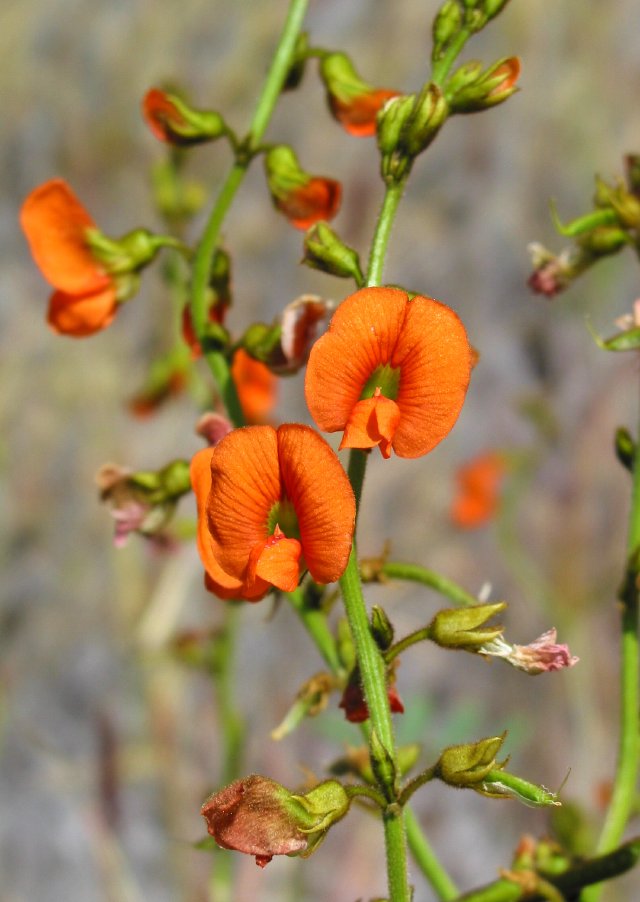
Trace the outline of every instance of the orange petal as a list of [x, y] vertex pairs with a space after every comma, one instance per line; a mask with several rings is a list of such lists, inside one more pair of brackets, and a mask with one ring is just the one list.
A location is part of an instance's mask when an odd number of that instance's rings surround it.
[[250, 423], [263, 422], [276, 403], [277, 377], [262, 363], [251, 357], [244, 349], [239, 348], [234, 355], [231, 372], [238, 394], [244, 417]]
[[415, 297], [408, 305], [407, 316], [390, 364], [400, 369], [400, 383], [396, 401], [402, 415], [393, 440], [394, 449], [400, 457], [413, 458], [426, 454], [448, 434], [458, 417], [464, 401], [469, 382], [472, 356], [465, 329], [458, 316], [447, 306], [429, 298]]
[[216, 558], [222, 570], [230, 576], [245, 582], [250, 554], [255, 545], [263, 546], [268, 537], [267, 524], [272, 506], [281, 499], [281, 490], [276, 433], [270, 426], [254, 426], [235, 430], [228, 435], [214, 448], [211, 461], [212, 486], [207, 501], [207, 519]]
[[390, 98], [398, 96], [398, 92], [387, 89], [374, 89], [342, 102], [337, 96], [329, 95], [329, 103], [333, 114], [347, 132], [356, 137], [368, 137], [376, 134], [377, 114]]
[[342, 189], [340, 182], [331, 179], [320, 177], [311, 177], [307, 183], [293, 189], [287, 194], [281, 197], [274, 198], [275, 205], [289, 220], [297, 229], [306, 230], [319, 221], [332, 219], [337, 213], [340, 206]]
[[242, 581], [226, 573], [219, 564], [216, 554], [217, 548], [209, 530], [207, 511], [208, 500], [211, 489], [211, 460], [214, 448], [208, 447], [197, 453], [192, 459], [190, 469], [191, 483], [195, 494], [198, 514], [197, 543], [200, 556], [206, 571], [205, 584], [208, 590], [224, 599], [243, 598], [250, 600], [258, 600], [268, 591], [268, 586], [261, 580], [256, 581], [251, 592], [247, 592]]
[[369, 378], [376, 368], [389, 362], [397, 343], [404, 322], [408, 300], [405, 291], [392, 288], [365, 288], [348, 297], [341, 303], [333, 317], [329, 329], [312, 347], [305, 380], [305, 396], [313, 419], [322, 431], [335, 432], [345, 428]]
[[116, 314], [118, 305], [116, 297], [115, 287], [109, 283], [106, 288], [99, 290], [95, 293], [80, 295], [72, 295], [57, 291], [51, 296], [47, 319], [50, 326], [56, 333], [68, 335], [74, 337], [84, 337], [95, 333], [109, 326]]
[[400, 410], [396, 402], [383, 396], [377, 388], [375, 395], [371, 398], [362, 400], [357, 403], [346, 426], [340, 448], [357, 448], [364, 449], [379, 446], [383, 457], [389, 459], [393, 440], [401, 415]]
[[312, 576], [317, 582], [326, 583], [339, 579], [347, 565], [352, 543], [355, 520], [355, 499], [347, 476], [335, 453], [319, 434], [309, 427], [298, 424], [286, 424], [278, 427], [277, 436], [281, 476], [285, 490], [295, 509], [298, 520], [303, 556]]
[[298, 540], [286, 537], [277, 526], [274, 534], [267, 539], [262, 549], [257, 545], [250, 556], [249, 573], [286, 592], [292, 592], [297, 587], [300, 576], [300, 569], [301, 545]]
[[20, 214], [20, 222], [29, 243], [32, 255], [43, 275], [53, 286], [68, 294], [79, 294], [94, 293], [110, 284], [110, 279], [92, 255], [86, 241], [86, 230], [96, 228], [94, 222], [66, 182], [60, 179], [53, 179], [33, 190], [23, 203]]
[[475, 528], [485, 525], [495, 514], [498, 508], [501, 482], [505, 472], [504, 458], [498, 452], [488, 452], [475, 458], [459, 469], [457, 474], [458, 492], [454, 500], [451, 511], [451, 518], [456, 525], [463, 528]]
[[159, 140], [169, 143], [174, 143], [176, 134], [173, 127], [174, 123], [179, 126], [183, 124], [185, 119], [166, 93], [158, 89], [150, 89], [145, 95], [142, 105], [144, 119], [154, 135]]

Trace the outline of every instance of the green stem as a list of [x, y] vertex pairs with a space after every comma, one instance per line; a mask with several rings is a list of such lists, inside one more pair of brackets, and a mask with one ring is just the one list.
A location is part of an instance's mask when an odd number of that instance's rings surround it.
[[243, 153], [239, 153], [219, 193], [196, 251], [193, 268], [191, 309], [194, 329], [203, 346], [205, 359], [209, 365], [229, 415], [235, 425], [241, 425], [244, 420], [226, 357], [219, 350], [206, 350], [207, 293], [214, 253], [218, 243], [221, 225], [243, 180], [254, 153], [262, 138], [271, 118], [293, 56], [297, 39], [302, 27], [309, 0], [291, 0], [288, 13], [271, 66], [255, 109]]
[[306, 603], [303, 591], [299, 587], [293, 592], [287, 594], [287, 598], [315, 643], [318, 650], [334, 675], [340, 675], [343, 668], [337, 650], [334, 636], [328, 625], [326, 614], [321, 610], [311, 607]]
[[349, 456], [348, 469], [348, 474], [351, 485], [354, 492], [356, 503], [356, 510], [359, 511], [363, 485], [365, 476], [369, 453], [368, 451], [359, 449], [352, 449]]
[[402, 639], [392, 645], [385, 653], [385, 660], [388, 664], [396, 658], [400, 654], [412, 646], [420, 642], [427, 641], [431, 638], [431, 628], [428, 626], [417, 630], [406, 636]]
[[431, 81], [441, 87], [446, 79], [453, 64], [472, 34], [468, 28], [463, 27], [457, 34], [441, 58], [434, 62], [432, 69]]
[[436, 767], [435, 765], [430, 768], [428, 768], [407, 783], [398, 799], [399, 804], [404, 806], [415, 792], [424, 785], [434, 779], [436, 771]]
[[[638, 644], [638, 624], [639, 602], [638, 577], [638, 556], [640, 552], [640, 455], [637, 449], [634, 457], [632, 495], [627, 545], [628, 559], [625, 586], [621, 599], [623, 605], [622, 618], [620, 673], [620, 727], [617, 764], [611, 800], [597, 847], [598, 854], [607, 853], [616, 847], [621, 839], [634, 805], [639, 761], [640, 699], [640, 660]], [[585, 902], [596, 902], [601, 892], [600, 885], [583, 892]]]
[[406, 179], [386, 185], [385, 193], [381, 209], [378, 218], [370, 250], [367, 274], [367, 283], [369, 287], [381, 285], [384, 263], [391, 231], [395, 217], [406, 183]]
[[[218, 718], [223, 749], [220, 779], [222, 785], [227, 785], [239, 776], [242, 764], [242, 751], [244, 736], [244, 725], [233, 699], [234, 682], [233, 677], [233, 659], [239, 612], [235, 605], [229, 603], [224, 611], [226, 619], [223, 630], [215, 646], [214, 656], [211, 662], [211, 671], [218, 710]], [[211, 900], [218, 902], [233, 902], [233, 885], [234, 863], [233, 858], [224, 850], [215, 848], [213, 858], [213, 865], [209, 887]]]
[[458, 891], [455, 885], [441, 865], [426, 838], [414, 813], [409, 806], [405, 806], [404, 811], [408, 844], [415, 860], [441, 902], [448, 902], [458, 897]]
[[478, 604], [478, 599], [457, 584], [436, 572], [427, 568], [415, 564], [400, 562], [384, 562], [379, 571], [381, 576], [393, 579], [400, 579], [419, 583], [434, 589], [455, 603], [464, 606], [474, 605]]

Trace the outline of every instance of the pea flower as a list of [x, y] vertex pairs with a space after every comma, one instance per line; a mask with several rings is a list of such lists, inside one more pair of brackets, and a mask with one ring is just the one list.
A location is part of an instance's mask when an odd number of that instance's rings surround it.
[[215, 111], [196, 110], [175, 94], [152, 87], [145, 95], [142, 104], [143, 117], [156, 139], [175, 146], [183, 147], [214, 140], [227, 133], [227, 128], [221, 116]]
[[275, 207], [286, 216], [292, 225], [301, 230], [306, 230], [319, 221], [332, 219], [337, 213], [340, 206], [342, 189], [340, 182], [329, 178], [311, 175], [302, 169], [293, 150], [285, 145], [279, 145], [272, 148], [265, 156], [265, 170], [269, 189]]
[[344, 817], [350, 806], [349, 794], [337, 780], [325, 780], [304, 795], [293, 794], [283, 786], [268, 778], [255, 774], [237, 780], [208, 798], [200, 810], [207, 823], [208, 832], [220, 847], [254, 855], [258, 867], [265, 867], [275, 855], [309, 857], [323, 840], [331, 826]]
[[98, 230], [90, 216], [66, 182], [60, 179], [53, 179], [32, 190], [21, 207], [20, 220], [34, 258], [44, 277], [56, 289], [50, 299], [48, 322], [54, 331], [75, 337], [84, 337], [107, 327], [115, 316], [118, 304], [135, 294], [138, 284], [138, 271], [150, 262], [162, 246], [180, 246], [180, 242], [171, 237], [154, 235], [145, 229], [135, 229], [117, 240], [111, 239]]
[[357, 137], [369, 137], [376, 134], [376, 118], [379, 111], [390, 99], [398, 95], [398, 91], [381, 88], [375, 88], [360, 78], [348, 57], [342, 53], [330, 53], [321, 60], [320, 73], [327, 92], [327, 100], [333, 115], [348, 133]]
[[115, 282], [94, 254], [88, 241], [88, 233], [96, 230], [95, 223], [66, 182], [60, 179], [53, 179], [36, 188], [26, 199], [20, 212], [20, 222], [28, 240], [33, 257], [45, 278], [56, 289], [50, 299], [48, 322], [54, 331], [76, 337], [89, 335], [107, 327], [113, 320], [117, 307], [117, 295]]
[[417, 296], [410, 301], [405, 291], [395, 288], [364, 288], [344, 300], [334, 315], [328, 330], [312, 347], [306, 373], [305, 394], [310, 411], [319, 428], [328, 432], [344, 431], [340, 448], [379, 448], [384, 458], [389, 458], [392, 447], [399, 457], [413, 458], [426, 454], [448, 434], [459, 415], [469, 383], [472, 355], [465, 330], [458, 316], [447, 306], [433, 299]]
[[475, 457], [459, 469], [456, 475], [457, 491], [451, 510], [451, 518], [455, 525], [462, 528], [472, 529], [486, 525], [496, 514], [500, 500], [500, 490], [505, 472], [505, 463], [503, 455], [495, 451], [488, 451]]
[[215, 447], [199, 451], [191, 462], [191, 479], [198, 506], [198, 547], [206, 572], [206, 587], [222, 598], [239, 598], [257, 602], [273, 587], [293, 592], [306, 568], [316, 582], [327, 583], [337, 580], [345, 569], [351, 548], [355, 518], [355, 501], [349, 481], [334, 451], [312, 428], [298, 424], [284, 424], [276, 430], [269, 426], [256, 426], [237, 429], [228, 435]]

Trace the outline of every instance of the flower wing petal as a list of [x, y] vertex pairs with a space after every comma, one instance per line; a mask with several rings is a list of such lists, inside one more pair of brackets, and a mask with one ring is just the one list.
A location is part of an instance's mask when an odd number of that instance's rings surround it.
[[277, 434], [281, 476], [285, 490], [295, 509], [298, 520], [303, 556], [313, 578], [319, 582], [326, 583], [337, 580], [345, 569], [351, 549], [355, 520], [355, 499], [347, 476], [335, 453], [322, 437], [309, 427], [298, 424], [286, 424], [279, 427]]
[[207, 520], [218, 563], [226, 573], [244, 582], [250, 553], [257, 543], [263, 545], [268, 537], [268, 517], [273, 505], [280, 500], [281, 490], [276, 433], [271, 426], [254, 426], [234, 430], [214, 448], [211, 463], [212, 484], [207, 503]]
[[106, 288], [100, 289], [94, 293], [79, 295], [72, 295], [59, 291], [54, 292], [50, 299], [47, 321], [52, 330], [59, 334], [63, 334], [75, 337], [84, 337], [95, 333], [109, 326], [116, 314], [118, 305], [115, 288], [112, 284], [108, 284]]
[[396, 400], [401, 412], [401, 418], [392, 443], [398, 456], [412, 458], [425, 454], [438, 444], [450, 431], [458, 417], [466, 395], [471, 371], [471, 352], [465, 329], [457, 314], [444, 304], [430, 298], [416, 297], [409, 303], [405, 323], [391, 361], [392, 366], [400, 368], [401, 373], [398, 394]]
[[369, 377], [377, 367], [390, 362], [403, 327], [408, 301], [405, 291], [392, 288], [362, 289], [344, 300], [334, 315], [328, 330], [313, 346], [307, 368], [305, 383], [305, 395], [311, 414], [321, 431], [332, 432], [344, 429]]
[[55, 287], [68, 294], [82, 294], [94, 292], [109, 285], [110, 279], [92, 255], [86, 241], [86, 230], [96, 228], [92, 219], [69, 186], [62, 179], [53, 179], [34, 189], [24, 201], [20, 214], [20, 221], [30, 246], [31, 252], [44, 277]]

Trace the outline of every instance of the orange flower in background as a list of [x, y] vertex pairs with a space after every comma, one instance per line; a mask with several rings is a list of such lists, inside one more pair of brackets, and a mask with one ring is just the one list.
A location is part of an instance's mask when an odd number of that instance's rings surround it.
[[330, 178], [311, 175], [302, 169], [293, 150], [286, 145], [277, 145], [269, 150], [264, 160], [268, 186], [273, 202], [277, 209], [287, 217], [291, 224], [300, 229], [305, 230], [321, 220], [330, 220], [336, 215], [340, 206], [342, 189], [340, 182]]
[[152, 88], [145, 94], [142, 104], [143, 117], [155, 137], [159, 140], [179, 147], [192, 145], [217, 139], [227, 131], [223, 118], [215, 111], [196, 110], [175, 94]]
[[504, 456], [493, 450], [477, 456], [459, 469], [456, 475], [457, 491], [451, 510], [451, 519], [458, 527], [471, 529], [483, 526], [495, 516], [499, 506], [501, 486], [506, 469]]
[[274, 203], [278, 210], [283, 213], [296, 228], [306, 230], [319, 221], [330, 220], [337, 214], [341, 200], [341, 183], [335, 180], [321, 177], [310, 177], [306, 184], [296, 186], [280, 196], [274, 196]]
[[115, 316], [117, 306], [116, 283], [92, 253], [86, 236], [92, 231], [97, 231], [94, 222], [66, 182], [60, 179], [53, 179], [36, 188], [26, 199], [20, 212], [20, 222], [29, 243], [32, 255], [45, 278], [56, 290], [51, 297], [47, 320], [54, 331], [76, 337], [84, 337], [107, 327]]
[[202, 450], [192, 460], [191, 477], [198, 508], [198, 547], [206, 572], [206, 587], [222, 598], [240, 598], [251, 601], [258, 601], [274, 586], [284, 591], [294, 591], [305, 568], [320, 584], [335, 581], [343, 574], [350, 553], [355, 521], [355, 501], [348, 478], [333, 450], [312, 428], [298, 424], [284, 424], [276, 430], [269, 426], [254, 426], [234, 430], [215, 447]]
[[347, 54], [337, 52], [327, 54], [321, 59], [320, 74], [326, 89], [328, 103], [332, 113], [349, 134], [359, 137], [368, 137], [376, 134], [376, 119], [378, 111], [392, 98], [398, 96], [398, 91], [373, 87], [359, 76]]
[[328, 98], [331, 111], [334, 116], [348, 133], [356, 137], [368, 137], [376, 135], [377, 115], [380, 110], [391, 98], [398, 96], [398, 92], [390, 89], [371, 89], [367, 92], [345, 100], [330, 94]]
[[364, 288], [345, 299], [334, 314], [329, 329], [312, 348], [306, 372], [305, 393], [310, 412], [320, 429], [329, 432], [345, 430], [340, 448], [372, 448], [378, 445], [385, 459], [390, 457], [392, 447], [399, 457], [413, 458], [426, 454], [448, 434], [459, 415], [469, 383], [472, 356], [465, 329], [457, 315], [448, 307], [435, 300], [419, 296], [410, 301], [405, 291], [394, 288]]
[[250, 423], [262, 423], [276, 404], [277, 385], [277, 377], [269, 370], [267, 366], [251, 357], [244, 349], [240, 348], [235, 352], [231, 368], [231, 374], [237, 390], [241, 407], [245, 418]]

